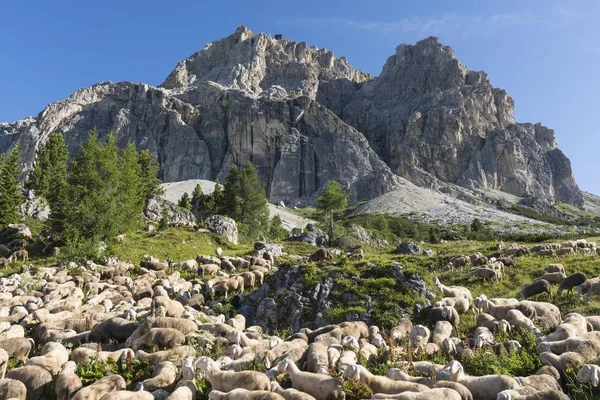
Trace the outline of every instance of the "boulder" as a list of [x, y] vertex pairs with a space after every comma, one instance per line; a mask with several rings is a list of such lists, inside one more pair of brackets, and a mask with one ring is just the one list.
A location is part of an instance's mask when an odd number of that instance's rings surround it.
[[9, 224], [7, 228], [4, 231], [0, 232], [0, 240], [5, 241], [15, 239], [31, 239], [32, 235], [31, 231], [27, 225], [21, 224]]
[[204, 223], [209, 230], [214, 233], [220, 236], [226, 240], [234, 244], [238, 244], [238, 230], [236, 222], [234, 219], [224, 216], [218, 215], [214, 215], [205, 219]]
[[263, 253], [270, 253], [273, 257], [277, 258], [283, 255], [283, 246], [279, 244], [271, 244], [263, 242], [256, 242], [254, 245], [254, 255], [257, 257], [263, 257]]
[[434, 252], [432, 249], [424, 249], [422, 254], [428, 257], [433, 257], [435, 253]]
[[21, 215], [30, 217], [37, 220], [43, 222], [47, 220], [49, 216], [50, 212], [50, 208], [45, 200], [39, 197], [36, 197], [33, 190], [28, 190], [25, 197], [25, 202], [19, 207], [19, 211]]
[[416, 255], [421, 254], [422, 251], [419, 245], [413, 242], [406, 242], [401, 244], [396, 248], [394, 252], [398, 254], [411, 255]]
[[302, 242], [310, 244], [314, 246], [322, 247], [328, 245], [329, 239], [327, 234], [312, 224], [307, 224], [305, 232], [303, 232], [299, 235], [292, 235], [286, 240], [296, 242]]
[[148, 201], [144, 213], [145, 218], [149, 221], [158, 223], [162, 219], [163, 211], [166, 211], [168, 216], [170, 225], [181, 226], [192, 226], [196, 225], [196, 219], [192, 212], [188, 210], [179, 208], [174, 204], [157, 196], [153, 196]]

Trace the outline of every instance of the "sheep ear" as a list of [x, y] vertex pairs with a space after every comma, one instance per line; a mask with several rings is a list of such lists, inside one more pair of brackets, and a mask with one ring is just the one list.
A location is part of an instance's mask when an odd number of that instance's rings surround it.
[[265, 355], [264, 364], [267, 369], [271, 369], [271, 364], [270, 359], [266, 356]]

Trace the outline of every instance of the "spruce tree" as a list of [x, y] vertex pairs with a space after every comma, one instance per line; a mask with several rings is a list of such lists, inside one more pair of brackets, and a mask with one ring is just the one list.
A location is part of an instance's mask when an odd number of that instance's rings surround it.
[[266, 233], [268, 226], [269, 215], [267, 198], [263, 187], [260, 181], [256, 169], [249, 161], [241, 170], [240, 183], [240, 193], [241, 201], [239, 222], [246, 224], [250, 227], [250, 234], [253, 236], [261, 232]]
[[41, 147], [36, 158], [34, 168], [29, 178], [27, 186], [35, 191], [37, 195], [46, 198], [50, 203], [57, 184], [63, 185], [67, 178], [67, 164], [69, 153], [62, 134], [54, 133], [48, 139]]
[[18, 208], [24, 201], [21, 184], [19, 180], [19, 175], [21, 171], [19, 164], [20, 160], [20, 142], [5, 156], [0, 168], [0, 228], [4, 228], [9, 224], [18, 222], [19, 218]]
[[239, 221], [241, 214], [241, 202], [242, 204], [240, 181], [240, 174], [237, 166], [233, 165], [230, 170], [229, 173], [224, 182], [222, 207], [220, 212], [225, 215]]
[[348, 194], [337, 181], [331, 179], [327, 184], [322, 194], [316, 199], [317, 207], [326, 218], [328, 222], [329, 240], [333, 240], [334, 230], [334, 218], [336, 214], [345, 210], [348, 204], [349, 197]]
[[168, 211], [165, 206], [162, 210], [162, 215], [160, 220], [159, 223], [158, 229], [161, 230], [167, 229], [169, 226], [169, 220]]
[[142, 169], [138, 159], [139, 155], [133, 143], [129, 143], [121, 152], [119, 160], [120, 169], [118, 197], [118, 201], [121, 205], [121, 210], [118, 215], [120, 228], [121, 232], [133, 228], [141, 222], [140, 218], [146, 202], [146, 195], [142, 178]]
[[279, 215], [275, 214], [271, 219], [269, 229], [269, 233], [268, 235], [270, 239], [274, 239], [276, 240], [280, 239], [284, 239], [288, 236], [288, 232], [284, 229], [282, 221]]
[[157, 177], [160, 167], [156, 159], [148, 149], [138, 152], [138, 159], [141, 169], [141, 179], [143, 187], [143, 191], [147, 199], [153, 195], [160, 195], [164, 193], [164, 190], [161, 185], [162, 181]]
[[191, 205], [190, 198], [187, 192], [184, 192], [184, 193], [178, 202], [178, 206], [188, 210], [191, 210]]
[[197, 184], [194, 189], [192, 194], [191, 203], [193, 209], [196, 209], [201, 201], [203, 200], [204, 196], [202, 189], [200, 184]]

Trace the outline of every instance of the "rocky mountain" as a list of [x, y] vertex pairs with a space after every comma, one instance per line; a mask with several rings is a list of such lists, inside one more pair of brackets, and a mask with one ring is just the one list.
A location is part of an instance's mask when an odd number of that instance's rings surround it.
[[30, 169], [36, 151], [52, 132], [64, 133], [70, 150], [75, 151], [91, 129], [96, 128], [102, 137], [113, 131], [122, 145], [132, 141], [139, 147], [150, 149], [160, 161], [160, 177], [167, 182], [195, 179], [222, 180], [233, 164], [254, 163], [273, 203], [308, 204], [330, 179], [336, 179], [349, 189], [354, 201], [368, 200], [392, 191], [417, 185], [441, 190], [449, 184], [469, 189], [490, 188], [518, 196], [540, 199], [546, 203], [565, 202], [582, 207], [583, 196], [574, 179], [569, 161], [557, 147], [553, 131], [540, 125], [514, 123], [513, 100], [503, 90], [492, 87], [485, 73], [470, 71], [458, 61], [452, 49], [430, 37], [414, 45], [400, 45], [386, 63], [379, 77], [374, 78], [352, 67], [343, 56], [339, 58], [330, 51], [287, 40], [254, 33], [242, 26], [234, 34], [213, 43], [179, 63], [160, 87], [125, 82], [115, 83], [106, 82], [79, 90], [67, 99], [47, 106], [37, 117], [0, 125], [0, 151], [6, 151], [20, 140], [22, 144], [24, 171]]

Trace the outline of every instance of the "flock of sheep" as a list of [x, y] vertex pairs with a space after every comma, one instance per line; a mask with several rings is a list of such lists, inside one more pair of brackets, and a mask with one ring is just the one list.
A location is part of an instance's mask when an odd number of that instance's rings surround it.
[[[600, 316], [585, 316], [574, 313], [563, 316], [554, 304], [525, 299], [546, 291], [549, 284], [560, 284], [559, 292], [576, 290], [579, 296], [600, 294], [600, 279], [576, 272], [568, 275], [561, 264], [549, 264], [540, 278], [519, 292], [519, 299], [475, 297], [467, 287], [445, 285], [436, 278], [435, 283], [443, 298], [426, 309], [428, 325], [415, 325], [406, 317], [388, 331], [356, 320], [295, 333], [285, 338], [270, 334], [257, 326], [247, 326], [242, 314], [228, 320], [214, 311], [221, 300], [247, 288], [260, 286], [276, 262], [269, 252], [260, 257], [225, 257], [218, 251], [218, 256], [203, 256], [177, 263], [144, 256], [139, 269], [130, 263], [113, 260], [107, 264], [61, 265], [35, 269], [25, 265], [22, 272], [0, 279], [0, 399], [149, 400], [155, 399], [192, 400], [202, 395], [198, 382], [210, 382], [209, 400], [338, 400], [347, 397], [347, 381], [369, 388], [373, 399], [484, 399], [569, 399], [564, 392], [566, 369], [576, 369], [578, 382], [599, 386], [600, 368], [594, 363], [600, 355]], [[515, 377], [501, 375], [473, 376], [466, 374], [460, 362], [481, 349], [490, 347], [494, 351], [521, 351], [521, 344], [514, 340], [496, 342], [498, 331], [531, 330], [538, 339], [537, 353], [544, 366], [531, 376]], [[486, 278], [478, 270], [492, 270], [491, 279], [501, 279], [504, 268], [514, 267], [514, 257], [533, 252], [571, 248], [597, 250], [585, 241], [574, 241], [556, 249], [513, 246], [490, 258], [479, 254], [451, 259], [449, 269], [471, 267], [470, 275]], [[77, 371], [93, 359], [126, 363], [134, 359], [150, 363], [153, 374], [129, 387], [123, 375], [110, 374], [84, 387]], [[476, 328], [470, 338], [457, 338], [457, 326], [463, 313], [476, 313]], [[452, 360], [444, 366], [424, 361], [407, 361], [418, 354], [445, 354]], [[386, 376], [376, 375], [363, 365], [378, 363], [394, 361]], [[212, 347], [224, 349], [222, 354], [199, 352], [198, 343], [210, 343]], [[7, 369], [10, 358], [20, 362], [23, 366]], [[182, 271], [195, 279], [182, 279]]]

